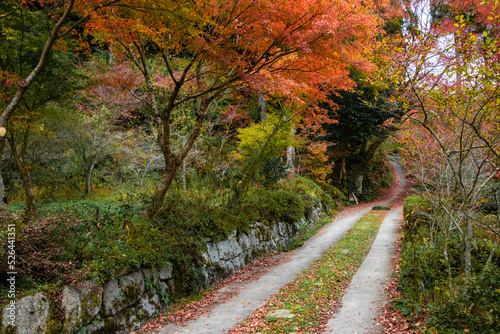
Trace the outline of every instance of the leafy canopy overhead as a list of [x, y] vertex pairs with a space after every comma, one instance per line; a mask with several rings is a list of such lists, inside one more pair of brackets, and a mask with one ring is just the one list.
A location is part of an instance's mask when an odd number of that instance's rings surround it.
[[[128, 6], [119, 7], [113, 11], [97, 13], [87, 28], [104, 42], [112, 43], [118, 41], [123, 47], [131, 47], [135, 44], [148, 43], [150, 50], [179, 60], [169, 69], [172, 82], [183, 80], [182, 73], [176, 73], [176, 69], [185, 66], [179, 59], [194, 59], [199, 63], [191, 65], [193, 72], [187, 73], [185, 79], [189, 84], [182, 88], [191, 93], [245, 83], [249, 88], [271, 95], [285, 96], [297, 103], [303, 104], [308, 100], [325, 95], [318, 87], [325, 86], [331, 89], [347, 89], [353, 84], [348, 77], [347, 66], [354, 66], [368, 71], [371, 67], [364, 56], [369, 53], [375, 42], [379, 20], [373, 13], [372, 1], [277, 0], [237, 0], [223, 1], [210, 0], [180, 1], [162, 0], [158, 1], [132, 0], [126, 2]], [[200, 77], [210, 78], [201, 82]]]

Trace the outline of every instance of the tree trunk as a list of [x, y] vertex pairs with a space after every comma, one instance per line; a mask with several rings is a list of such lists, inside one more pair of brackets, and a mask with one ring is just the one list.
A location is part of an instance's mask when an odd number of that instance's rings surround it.
[[176, 172], [178, 168], [177, 164], [175, 162], [175, 158], [172, 158], [167, 164], [166, 168], [162, 175], [157, 187], [153, 195], [152, 201], [148, 209], [148, 216], [153, 219], [161, 209], [162, 204], [168, 190], [174, 178]]
[[4, 218], [7, 217], [8, 209], [8, 203], [6, 194], [5, 189], [3, 178], [1, 172], [0, 174], [0, 218]]
[[[287, 169], [291, 170], [292, 172], [295, 168], [294, 163], [296, 152], [296, 150], [294, 146], [289, 146], [287, 149], [287, 153], [286, 158], [287, 156], [286, 165]], [[292, 136], [295, 135], [295, 127], [292, 128], [291, 134]]]
[[22, 176], [25, 189], [26, 199], [25, 215], [28, 217], [36, 213], [37, 209], [37, 204], [34, 192], [34, 187], [32, 181], [31, 173], [29, 171], [25, 171], [27, 172], [21, 174]]
[[258, 96], [258, 105], [261, 118], [261, 121], [264, 122], [266, 121], [267, 117], [266, 104], [266, 100], [263, 93], [259, 93]]
[[463, 265], [464, 279], [465, 279], [463, 287], [461, 291], [462, 296], [465, 297], [469, 290], [468, 286], [467, 281], [471, 274], [472, 262], [471, 251], [472, 253], [472, 242], [473, 236], [472, 223], [470, 218], [466, 218], [465, 224], [464, 239], [464, 261]]
[[446, 268], [448, 276], [448, 286], [451, 298], [454, 298], [454, 290], [453, 285], [452, 272], [449, 258], [448, 253], [448, 235], [449, 231], [448, 231], [445, 236], [444, 249], [444, 253]]
[[32, 214], [36, 213], [37, 205], [33, 189], [33, 184], [31, 174], [29, 171], [29, 167], [22, 161], [20, 156], [18, 153], [14, 138], [11, 132], [11, 135], [9, 141], [12, 153], [21, 177], [23, 184], [23, 188], [25, 193], [26, 199], [25, 213], [26, 217], [30, 217]]
[[150, 218], [154, 218], [160, 209], [166, 194], [174, 178], [177, 169], [183, 164], [184, 160], [194, 144], [200, 133], [211, 102], [216, 98], [216, 94], [214, 96], [202, 98], [195, 125], [189, 136], [180, 151], [176, 155], [173, 151], [170, 140], [171, 131], [170, 126], [170, 114], [173, 109], [164, 111], [162, 120], [163, 126], [163, 135], [159, 143], [165, 159], [166, 167], [163, 173], [160, 181], [153, 195], [152, 201], [148, 209], [148, 215]]
[[342, 184], [344, 179], [345, 179], [346, 175], [346, 151], [345, 148], [342, 152], [342, 157], [340, 173], [339, 180], [339, 184]]
[[287, 169], [292, 170], [292, 172], [295, 168], [294, 165], [295, 151], [296, 151], [294, 146], [289, 146], [287, 149], [287, 158], [286, 165]]
[[85, 194], [89, 194], [91, 189], [91, 179], [93, 170], [97, 161], [97, 157], [96, 159], [93, 159], [93, 161], [89, 167], [85, 178]]

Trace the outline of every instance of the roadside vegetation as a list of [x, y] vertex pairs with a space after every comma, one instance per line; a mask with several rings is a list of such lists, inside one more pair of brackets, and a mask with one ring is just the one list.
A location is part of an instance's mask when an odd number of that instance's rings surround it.
[[414, 183], [414, 194], [404, 202], [405, 219], [403, 230], [404, 234], [399, 271], [399, 288], [401, 295], [394, 303], [404, 316], [427, 328], [424, 333], [499, 333], [500, 270], [499, 167], [500, 148], [499, 115], [499, 67], [498, 30], [500, 5], [495, 1], [417, 1], [406, 4], [404, 33], [398, 46], [398, 56], [393, 58], [393, 78], [400, 88], [399, 99], [407, 108], [397, 139], [401, 143], [400, 151], [409, 179]]
[[474, 229], [473, 238], [471, 271], [465, 274], [464, 239], [458, 228], [451, 231], [438, 225], [438, 222], [446, 222], [446, 219], [438, 220], [430, 219], [439, 213], [424, 197], [413, 195], [406, 199], [404, 204], [405, 222], [403, 226], [404, 240], [399, 267], [399, 289], [402, 295], [392, 303], [411, 323], [414, 317], [423, 326], [419, 314], [428, 319], [424, 333], [455, 333], [459, 332], [482, 333], [498, 333], [500, 329], [499, 325], [500, 313], [500, 252], [496, 245], [498, 241], [487, 225], [494, 218], [489, 214], [481, 214], [482, 223]]

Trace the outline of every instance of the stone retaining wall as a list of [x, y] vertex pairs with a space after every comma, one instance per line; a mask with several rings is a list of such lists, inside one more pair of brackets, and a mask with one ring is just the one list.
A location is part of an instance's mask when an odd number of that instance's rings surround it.
[[[18, 300], [13, 308], [10, 304], [1, 309], [0, 334], [14, 333], [19, 334], [95, 334], [128, 333], [139, 328], [148, 319], [167, 309], [172, 295], [182, 295], [183, 286], [180, 275], [176, 269], [167, 264], [161, 269], [144, 268], [139, 271], [124, 275], [107, 283], [103, 288], [92, 281], [86, 281], [74, 286], [67, 286], [63, 289], [60, 307], [65, 319], [61, 324], [54, 301], [50, 300], [46, 294], [42, 292]], [[225, 240], [216, 242], [211, 239], [206, 239], [206, 249], [201, 251], [205, 264], [202, 268], [198, 268], [206, 287], [214, 284], [232, 275], [256, 259], [274, 251], [287, 249], [299, 230], [308, 230], [314, 221], [319, 220], [322, 212], [321, 208], [316, 208], [309, 219], [292, 224], [276, 223], [271, 227], [257, 222], [249, 232], [235, 233]], [[15, 319], [15, 328], [9, 328], [10, 319]]]

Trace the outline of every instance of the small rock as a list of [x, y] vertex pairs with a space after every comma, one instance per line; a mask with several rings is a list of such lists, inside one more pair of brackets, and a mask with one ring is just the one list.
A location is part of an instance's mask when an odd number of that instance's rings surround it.
[[286, 309], [278, 309], [269, 315], [270, 317], [283, 318], [291, 318], [295, 317], [295, 313], [294, 315], [290, 310]]

